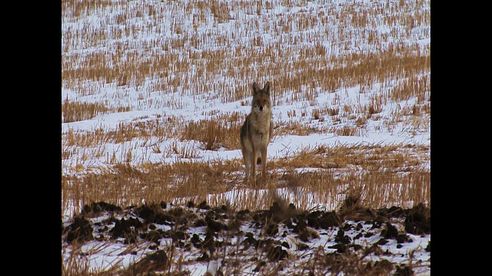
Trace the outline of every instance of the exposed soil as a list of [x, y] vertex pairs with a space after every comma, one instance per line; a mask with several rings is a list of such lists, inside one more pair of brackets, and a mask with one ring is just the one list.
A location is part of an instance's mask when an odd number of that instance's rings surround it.
[[[394, 207], [375, 210], [359, 207], [357, 201], [349, 198], [338, 211], [326, 211], [318, 210], [308, 211], [296, 209], [295, 205], [275, 202], [268, 210], [254, 211], [246, 210], [234, 211], [226, 206], [212, 207], [205, 202], [197, 203], [189, 202], [183, 206], [170, 206], [164, 203], [123, 208], [102, 202], [84, 206], [83, 212], [62, 224], [64, 247], [69, 247], [74, 243], [81, 244], [94, 240], [101, 242], [127, 244], [144, 244], [147, 253], [139, 260], [126, 269], [131, 272], [141, 273], [153, 271], [166, 271], [179, 254], [170, 250], [176, 250], [187, 257], [182, 261], [186, 264], [206, 263], [212, 260], [222, 260], [220, 271], [230, 271], [233, 261], [242, 265], [251, 264], [250, 272], [271, 272], [273, 268], [288, 274], [297, 271], [304, 263], [314, 271], [356, 273], [394, 273], [398, 275], [413, 275], [412, 267], [406, 266], [410, 262], [392, 261], [391, 257], [411, 256], [403, 249], [412, 247], [423, 236], [427, 235], [427, 242], [421, 245], [420, 263], [425, 262], [430, 250], [430, 211], [422, 204], [409, 209]], [[244, 259], [239, 263], [238, 258]]]
[[415, 234], [417, 235], [430, 233], [430, 212], [429, 208], [427, 208], [422, 204], [420, 204], [406, 211], [406, 215], [405, 222], [405, 230], [409, 233]]
[[93, 229], [90, 222], [82, 216], [78, 216], [74, 218], [74, 222], [64, 229], [64, 234], [66, 242], [71, 243], [75, 242], [80, 243], [87, 241], [93, 240]]

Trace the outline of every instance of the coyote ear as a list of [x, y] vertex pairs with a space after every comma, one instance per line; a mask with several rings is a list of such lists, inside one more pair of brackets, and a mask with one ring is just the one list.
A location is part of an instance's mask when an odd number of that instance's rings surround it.
[[270, 92], [270, 83], [268, 80], [264, 86], [263, 91], [265, 91], [269, 96]]
[[253, 89], [253, 94], [257, 94], [259, 91], [260, 90], [256, 82], [254, 82], [252, 87]]

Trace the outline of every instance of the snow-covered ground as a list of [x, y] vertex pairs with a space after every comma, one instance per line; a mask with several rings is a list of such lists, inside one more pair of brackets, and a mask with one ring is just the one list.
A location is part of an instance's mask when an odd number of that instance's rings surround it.
[[[411, 108], [415, 103], [415, 98], [400, 102], [387, 104], [378, 115], [376, 120], [370, 119], [360, 135], [348, 136], [340, 136], [327, 130], [331, 128], [341, 128], [355, 125], [354, 121], [342, 117], [340, 121], [334, 122], [332, 116], [327, 116], [321, 119], [313, 119], [311, 115], [313, 110], [325, 107], [330, 108], [342, 109], [340, 104], [331, 104], [335, 98], [344, 105], [355, 106], [368, 104], [370, 97], [385, 92], [378, 87], [367, 93], [360, 94], [358, 87], [345, 89], [332, 93], [320, 92], [314, 102], [300, 101], [294, 103], [278, 105], [273, 107], [273, 119], [276, 127], [290, 123], [299, 123], [311, 128], [320, 132], [304, 136], [294, 135], [275, 136], [268, 148], [268, 158], [274, 158], [284, 157], [295, 154], [304, 149], [322, 145], [326, 146], [345, 145], [409, 145], [430, 145], [430, 117], [417, 118], [424, 123], [417, 125], [409, 125], [407, 120], [390, 125], [386, 125], [393, 117], [393, 113], [405, 108]], [[108, 156], [116, 155], [116, 162], [126, 162], [126, 153], [130, 148], [132, 152], [131, 164], [137, 165], [144, 163], [171, 163], [177, 161], [197, 161], [228, 160], [241, 158], [241, 153], [239, 149], [229, 150], [224, 149], [214, 150], [204, 150], [197, 141], [186, 141], [171, 138], [163, 140], [159, 137], [142, 139], [136, 138], [130, 141], [117, 144], [110, 143], [88, 147], [67, 146], [65, 150], [73, 151], [71, 157], [63, 161], [64, 174], [70, 174], [76, 164], [82, 165], [87, 169], [99, 166], [109, 166]], [[165, 124], [168, 117], [177, 117], [184, 122], [204, 120], [210, 117], [206, 113], [213, 112], [218, 115], [226, 115], [236, 111], [246, 116], [250, 111], [250, 106], [242, 106], [240, 101], [221, 104], [219, 100], [209, 101], [194, 101], [191, 96], [182, 96], [183, 107], [178, 109], [163, 108], [159, 110], [133, 111], [99, 115], [89, 120], [67, 123], [63, 123], [62, 130], [66, 134], [69, 130], [79, 133], [101, 129], [108, 131], [114, 130], [122, 123], [156, 121], [160, 124]], [[195, 158], [186, 158], [179, 155], [169, 156], [151, 150], [155, 147], [162, 149], [168, 148], [172, 145], [193, 149]], [[93, 156], [83, 161], [82, 155], [97, 149], [99, 157]], [[288, 113], [297, 110], [298, 116], [290, 118]], [[300, 116], [301, 112], [310, 115]]]
[[[357, 55], [376, 55], [389, 52], [397, 56], [412, 55], [423, 58], [430, 56], [430, 2], [392, 0], [383, 2], [338, 0], [334, 1], [261, 1], [259, 5], [248, 1], [128, 1], [115, 0], [90, 6], [82, 2], [63, 4], [62, 30], [63, 70], [62, 100], [69, 102], [102, 104], [113, 111], [104, 112], [86, 120], [62, 123], [63, 178], [102, 173], [116, 164], [143, 165], [171, 164], [177, 162], [206, 162], [242, 159], [240, 149], [223, 147], [207, 151], [201, 141], [183, 139], [178, 133], [191, 122], [239, 116], [241, 122], [250, 111], [252, 82], [272, 82], [273, 121], [277, 132], [268, 148], [269, 161], [295, 156], [300, 152], [318, 147], [408, 145], [410, 150], [401, 151], [401, 155], [422, 154], [418, 168], [430, 172], [430, 152], [412, 152], [411, 146], [430, 146], [430, 67], [414, 72], [394, 66], [395, 71], [376, 76], [341, 76], [334, 90], [321, 83], [331, 76], [303, 76], [302, 72], [332, 68], [348, 68], [360, 62]], [[144, 242], [133, 249], [137, 254], [120, 254], [127, 246], [113, 244], [100, 249], [102, 253], [89, 258], [90, 267], [109, 267], [117, 262], [126, 267], [149, 252]], [[113, 132], [135, 124], [151, 133], [150, 128], [161, 128], [167, 130], [165, 134], [136, 137], [119, 141], [113, 139], [73, 144], [70, 137]], [[320, 206], [315, 193], [281, 187], [276, 191], [291, 202], [303, 196], [307, 208], [322, 208], [333, 210], [346, 197], [342, 194]], [[426, 246], [430, 235], [424, 237], [412, 236], [412, 241], [399, 249], [391, 242], [380, 246], [393, 252], [392, 262], [408, 262], [408, 250]], [[423, 82], [423, 95], [394, 100], [392, 93], [407, 82]], [[247, 187], [234, 187], [224, 192], [207, 195], [209, 203], [225, 198], [229, 203], [253, 191]], [[74, 199], [67, 198], [63, 220], [67, 223], [75, 213]], [[191, 270], [192, 275], [203, 275], [208, 266], [201, 263], [196, 263]], [[310, 130], [305, 136], [285, 129], [289, 125], [297, 125]], [[107, 243], [92, 241], [83, 246], [81, 252], [87, 252]], [[327, 233], [311, 246], [323, 245], [325, 249], [330, 246]], [[421, 250], [414, 256], [427, 264], [428, 254]], [[297, 167], [295, 172], [315, 172], [321, 168]], [[352, 168], [330, 168], [333, 173], [342, 175]], [[187, 202], [186, 198], [176, 198], [174, 202]], [[355, 132], [344, 135], [345, 127]], [[116, 108], [126, 108], [126, 112], [115, 112]], [[414, 203], [410, 201], [401, 207], [411, 207]], [[268, 193], [267, 189], [259, 189], [256, 193]], [[369, 106], [376, 107], [376, 111], [368, 112]], [[64, 248], [67, 257], [71, 249]], [[341, 194], [346, 187], [338, 187]]]
[[[372, 215], [365, 210], [358, 213], [365, 214], [365, 218], [340, 220], [340, 214], [315, 210], [306, 213], [272, 206], [269, 210], [253, 212], [243, 211], [235, 213], [222, 207], [213, 209], [201, 203], [198, 208], [181, 206], [142, 206], [125, 210], [103, 211], [105, 207], [87, 206], [87, 210], [101, 208], [99, 212], [89, 211], [85, 213], [86, 219], [76, 221], [69, 219], [64, 221], [64, 243], [69, 242], [62, 255], [67, 263], [72, 257], [82, 263], [86, 263], [95, 270], [105, 270], [114, 267], [127, 268], [131, 265], [145, 262], [146, 257], [150, 259], [153, 254], [160, 254], [167, 257], [167, 264], [156, 271], [163, 271], [172, 260], [171, 266], [180, 266], [180, 271], [187, 271], [192, 275], [203, 275], [207, 270], [215, 274], [218, 269], [227, 274], [236, 269], [243, 274], [258, 272], [266, 273], [277, 267], [281, 275], [290, 275], [310, 268], [335, 274], [338, 262], [323, 262], [324, 258], [348, 258], [356, 256], [364, 264], [354, 263], [360, 269], [370, 262], [375, 266], [378, 262], [387, 261], [393, 268], [386, 268], [386, 273], [396, 269], [397, 264], [409, 266], [418, 275], [425, 275], [429, 273], [430, 263], [430, 247], [429, 220], [413, 220], [424, 215], [428, 210], [419, 208], [405, 209], [392, 208], [372, 211]], [[75, 232], [75, 225], [81, 227], [85, 222], [87, 230]], [[80, 247], [69, 243], [76, 238], [83, 242]], [[349, 273], [350, 268], [345, 267], [340, 270]], [[168, 251], [172, 247], [174, 252]], [[140, 271], [136, 267], [134, 272]]]
[[[289, 123], [299, 123], [322, 132], [306, 136], [285, 135], [275, 138], [269, 148], [269, 156], [274, 158], [294, 153], [306, 146], [344, 144], [429, 144], [430, 132], [429, 113], [421, 114], [416, 118], [407, 114], [395, 121], [395, 113], [412, 108], [417, 102], [415, 97], [399, 102], [388, 100], [387, 96], [392, 88], [408, 79], [400, 76], [396, 79], [386, 78], [384, 83], [369, 83], [364, 85], [346, 86], [334, 91], [325, 90], [320, 87], [301, 85], [299, 92], [291, 89], [276, 90], [274, 75], [238, 77], [242, 75], [231, 76], [223, 70], [215, 70], [213, 76], [197, 74], [198, 65], [189, 56], [211, 50], [224, 51], [228, 59], [234, 60], [242, 58], [234, 55], [234, 49], [239, 46], [262, 51], [273, 45], [290, 55], [277, 57], [278, 61], [294, 62], [303, 50], [319, 43], [326, 52], [325, 57], [302, 57], [315, 65], [316, 59], [329, 60], [334, 57], [345, 57], [355, 54], [379, 53], [393, 47], [418, 49], [416, 55], [424, 56], [429, 54], [430, 28], [428, 24], [416, 25], [413, 21], [427, 23], [430, 9], [428, 2], [398, 1], [339, 1], [271, 1], [257, 5], [241, 3], [237, 5], [226, 1], [214, 1], [210, 7], [204, 8], [195, 1], [172, 1], [141, 3], [137, 1], [114, 1], [99, 8], [79, 11], [71, 6], [65, 8], [62, 22], [64, 71], [78, 70], [83, 66], [94, 67], [93, 62], [87, 64], [93, 55], [101, 54], [104, 58], [100, 61], [102, 68], [113, 68], [126, 63], [131, 55], [136, 65], [158, 57], [177, 55], [178, 61], [191, 62], [190, 70], [183, 71], [176, 67], [173, 74], [182, 80], [168, 90], [157, 89], [154, 84], [170, 80], [159, 76], [160, 68], [154, 68], [139, 84], [130, 82], [125, 85], [74, 76], [63, 82], [62, 98], [71, 102], [102, 103], [110, 108], [129, 107], [131, 111], [96, 115], [93, 119], [62, 124], [63, 150], [71, 154], [63, 160], [64, 175], [74, 173], [74, 166], [79, 171], [110, 164], [109, 157], [115, 156], [112, 162], [149, 163], [167, 163], [186, 158], [178, 156], [164, 156], [149, 149], [153, 147], [166, 148], [172, 143], [193, 149], [196, 161], [240, 158], [239, 150], [205, 151], [194, 141], [153, 137], [144, 141], [138, 138], [121, 143], [102, 143], [88, 147], [68, 146], [66, 135], [70, 129], [78, 134], [101, 129], [106, 132], [117, 129], [120, 124], [155, 121], [159, 125], [165, 125], [168, 118], [177, 118], [181, 124], [211, 118], [211, 112], [217, 116], [238, 112], [244, 117], [249, 111], [252, 81], [272, 81], [274, 98], [273, 119], [277, 126]], [[356, 109], [367, 106], [378, 97], [384, 97], [381, 112], [367, 120], [367, 124], [353, 136], [336, 136], [333, 130], [354, 126], [356, 118], [368, 115]], [[313, 110], [331, 108], [339, 111], [338, 117], [325, 115], [318, 119], [312, 119]], [[246, 96], [232, 102], [227, 95], [239, 89]], [[221, 84], [218, 88], [228, 91], [208, 89], [202, 82]], [[167, 47], [178, 38], [186, 42], [176, 47]], [[418, 78], [430, 77], [430, 70], [418, 73]], [[258, 47], [254, 41], [260, 34], [263, 44]], [[424, 103], [430, 101], [430, 93], [427, 93]], [[200, 41], [199, 46], [193, 45], [192, 39]], [[327, 62], [326, 66], [344, 66]], [[262, 66], [254, 63], [249, 70]], [[348, 105], [353, 111], [343, 111]], [[131, 160], [127, 160], [129, 150], [131, 150]], [[309, 99], [305, 95], [313, 93], [313, 97]], [[225, 14], [218, 14], [216, 7]], [[281, 31], [279, 26], [289, 27]], [[297, 71], [306, 68], [292, 68]]]

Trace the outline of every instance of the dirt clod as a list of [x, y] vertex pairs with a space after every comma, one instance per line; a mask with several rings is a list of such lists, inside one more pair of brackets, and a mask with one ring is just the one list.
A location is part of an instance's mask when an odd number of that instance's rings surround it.
[[392, 224], [388, 222], [386, 225], [385, 229], [382, 230], [381, 235], [386, 239], [396, 239], [398, 236], [398, 230]]
[[199, 209], [203, 209], [206, 210], [210, 209], [210, 206], [205, 202], [207, 201], [202, 201], [198, 206]]
[[[273, 203], [269, 209], [256, 211], [243, 210], [237, 212], [228, 205], [208, 206], [205, 201], [197, 205], [190, 201], [182, 205], [172, 205], [168, 208], [163, 208], [162, 204], [153, 204], [127, 208], [109, 215], [100, 211], [115, 210], [119, 209], [103, 203], [87, 205], [85, 213], [91, 217], [77, 216], [71, 225], [67, 226], [68, 222], [62, 221], [63, 239], [69, 243], [76, 240], [82, 243], [93, 239], [92, 234], [94, 229], [98, 241], [105, 242], [110, 237], [110, 242], [130, 244], [150, 243], [146, 248], [157, 254], [149, 255], [134, 265], [130, 274], [135, 272], [146, 275], [152, 271], [161, 271], [170, 264], [165, 253], [174, 258], [162, 240], [169, 239], [177, 252], [192, 252], [192, 260], [203, 262], [214, 260], [226, 253], [230, 258], [224, 259], [223, 266], [230, 266], [237, 256], [242, 257], [256, 251], [262, 257], [251, 260], [252, 269], [261, 273], [274, 266], [277, 272], [289, 266], [290, 260], [304, 254], [313, 254], [321, 258], [316, 261], [316, 266], [323, 264], [327, 270], [336, 273], [342, 272], [348, 275], [362, 271], [368, 275], [387, 275], [396, 269], [396, 275], [412, 275], [411, 267], [394, 267], [394, 263], [385, 260], [373, 261], [363, 257], [368, 255], [383, 256], [396, 255], [394, 248], [403, 248], [405, 243], [412, 241], [407, 233], [398, 229], [411, 227], [416, 232], [420, 232], [418, 239], [426, 239], [427, 223], [429, 218], [425, 207], [419, 206], [409, 209], [394, 207], [387, 209], [369, 209], [360, 207], [357, 202], [347, 202], [348, 206], [357, 207], [344, 215], [338, 212], [312, 211], [305, 211], [281, 201]], [[322, 234], [332, 245], [320, 249], [317, 240]], [[123, 254], [132, 254], [139, 251], [132, 249]], [[327, 248], [331, 248], [334, 253], [321, 252]], [[430, 241], [424, 251], [430, 252]], [[100, 218], [96, 218], [97, 212], [101, 213]], [[366, 239], [375, 235], [376, 239]], [[412, 248], [413, 244], [408, 244], [408, 248]], [[379, 245], [386, 245], [383, 250]], [[304, 271], [307, 276], [311, 271]], [[288, 258], [288, 262], [280, 262]]]
[[67, 233], [66, 238], [67, 243], [71, 243], [75, 241], [79, 243], [92, 240], [93, 238], [93, 234], [92, 236], [93, 229], [89, 221], [82, 216], [79, 216], [74, 218], [74, 222], [65, 229], [66, 233]]
[[92, 215], [96, 215], [101, 212], [105, 211], [112, 212], [122, 211], [121, 207], [119, 207], [115, 205], [104, 202], [98, 202], [94, 203], [94, 202], [89, 205], [84, 205], [81, 215], [87, 215], [91, 214]]
[[133, 218], [128, 218], [130, 219], [126, 220], [123, 217], [122, 219], [116, 222], [114, 227], [113, 228], [110, 232], [111, 236], [113, 239], [120, 238], [129, 238], [129, 242], [134, 241], [135, 241], [137, 230], [142, 227], [143, 224], [137, 219]]
[[268, 251], [267, 256], [270, 261], [278, 261], [284, 259], [288, 257], [288, 254], [286, 250], [283, 250], [281, 246], [275, 246]]
[[414, 273], [412, 269], [408, 266], [404, 265], [400, 266], [397, 266], [396, 269], [395, 273], [392, 275], [397, 276], [410, 276], [414, 275]]
[[409, 233], [417, 235], [430, 233], [430, 210], [422, 204], [418, 204], [420, 205], [415, 206], [409, 210], [405, 220], [405, 231]]
[[335, 242], [339, 243], [348, 244], [352, 241], [351, 240], [349, 236], [345, 235], [345, 231], [344, 233], [343, 229], [339, 229], [336, 236], [335, 237]]
[[133, 273], [141, 274], [147, 272], [158, 270], [165, 270], [167, 267], [168, 262], [168, 258], [166, 254], [163, 250], [159, 250], [149, 255], [148, 255], [129, 268], [129, 270], [127, 270]]

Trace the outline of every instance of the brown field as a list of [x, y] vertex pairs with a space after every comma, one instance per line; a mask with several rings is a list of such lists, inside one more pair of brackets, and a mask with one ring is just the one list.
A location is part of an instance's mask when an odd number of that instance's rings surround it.
[[[274, 139], [288, 135], [363, 138], [375, 131], [397, 135], [401, 132], [411, 138], [430, 131], [430, 44], [430, 1], [388, 1], [373, 3], [346, 2], [342, 5], [301, 0], [251, 1], [206, 1], [198, 0], [176, 1], [84, 1], [62, 0], [62, 90], [68, 95], [63, 98], [61, 115], [64, 129], [61, 135], [63, 168], [61, 205], [63, 214], [78, 214], [85, 204], [102, 201], [122, 206], [168, 202], [184, 204], [190, 200], [200, 202], [204, 200], [212, 206], [226, 205], [235, 210], [267, 210], [279, 198], [294, 202], [298, 209], [308, 209], [319, 203], [334, 208], [350, 193], [360, 193], [361, 204], [370, 208], [424, 204], [430, 207], [430, 143], [363, 143], [308, 147], [284, 157], [270, 159], [267, 165], [268, 177], [254, 185], [243, 181], [243, 166], [241, 158], [207, 161], [202, 153], [240, 150], [239, 131], [245, 117], [244, 110], [223, 109], [222, 105], [238, 102], [243, 109], [250, 106], [251, 82], [271, 81], [273, 107], [284, 108], [280, 116], [274, 118]], [[100, 275], [75, 259], [63, 265], [63, 275]], [[118, 121], [111, 128], [94, 123], [92, 127], [77, 129], [76, 125], [108, 118], [130, 116], [134, 112], [142, 112], [140, 116]], [[190, 112], [190, 99], [203, 105], [201, 110]], [[357, 97], [349, 100], [349, 92], [358, 89]], [[163, 162], [149, 161], [150, 155], [159, 157]], [[323, 97], [329, 97], [328, 103], [318, 104]]]

